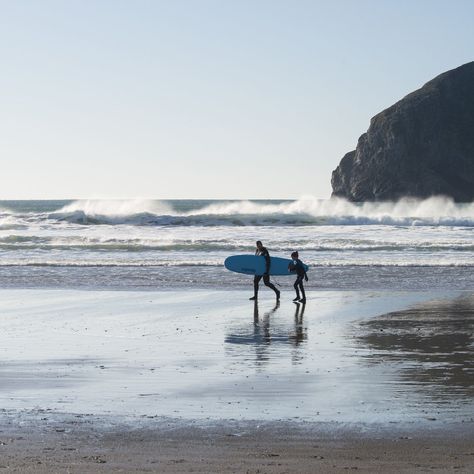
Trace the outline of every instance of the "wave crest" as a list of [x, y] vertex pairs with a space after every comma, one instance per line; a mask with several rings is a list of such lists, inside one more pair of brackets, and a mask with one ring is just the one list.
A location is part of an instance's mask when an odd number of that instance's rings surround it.
[[79, 200], [65, 206], [57, 211], [48, 214], [48, 218], [83, 224], [117, 224], [126, 223], [138, 225], [145, 225], [151, 223], [156, 216], [164, 215], [172, 213], [171, 207], [161, 201], [138, 199], [131, 200]]
[[408, 226], [474, 226], [474, 203], [459, 204], [447, 197], [433, 197], [423, 200], [405, 198], [395, 202], [375, 202], [353, 203], [341, 198], [334, 198], [323, 200], [312, 197], [303, 197], [295, 201], [276, 203], [264, 203], [256, 201], [238, 201], [212, 204], [186, 212], [175, 211], [171, 205], [161, 201], [143, 200], [121, 201], [77, 201], [49, 214], [48, 218], [80, 224], [112, 224], [171, 226], [230, 226], [323, 225], [385, 225]]
[[332, 198], [328, 200], [323, 200], [308, 196], [295, 201], [276, 204], [261, 204], [256, 202], [248, 201], [218, 204], [212, 204], [203, 209], [188, 213], [189, 216], [207, 215], [212, 216], [259, 216], [281, 218], [295, 219], [299, 217], [302, 221], [309, 221], [314, 220], [320, 223], [341, 225], [342, 224], [362, 225], [366, 224], [413, 225], [431, 224], [438, 225], [474, 225], [474, 203], [464, 204], [457, 204], [452, 199], [441, 196], [437, 196], [422, 200], [409, 198], [403, 198], [396, 202], [375, 202], [353, 203], [341, 198]]

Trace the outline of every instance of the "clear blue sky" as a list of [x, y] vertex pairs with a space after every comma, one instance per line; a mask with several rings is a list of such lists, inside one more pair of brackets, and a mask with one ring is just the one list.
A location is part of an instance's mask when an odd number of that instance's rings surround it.
[[0, 0], [0, 154], [1, 160], [0, 199], [25, 198], [293, 198], [304, 194], [319, 197], [330, 196], [330, 175], [343, 155], [356, 146], [357, 139], [367, 128], [372, 116], [440, 73], [474, 59], [474, 2], [467, 0], [330, 0], [324, 1], [232, 0], [109, 0], [50, 1]]

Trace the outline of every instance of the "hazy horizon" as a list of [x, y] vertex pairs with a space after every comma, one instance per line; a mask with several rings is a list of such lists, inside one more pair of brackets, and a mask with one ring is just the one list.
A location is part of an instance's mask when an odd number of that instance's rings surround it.
[[297, 1], [221, 2], [213, 0], [141, 1], [63, 2], [52, 0], [36, 1], [1, 2], [0, 32], [3, 73], [0, 80], [2, 102], [0, 109], [2, 170], [0, 200], [79, 199], [295, 199], [305, 195], [325, 199], [331, 197], [330, 176], [344, 154], [354, 149], [360, 135], [368, 129], [370, 118], [441, 73], [472, 60], [474, 4], [468, 1], [378, 2], [374, 0], [325, 2], [304, 0]]

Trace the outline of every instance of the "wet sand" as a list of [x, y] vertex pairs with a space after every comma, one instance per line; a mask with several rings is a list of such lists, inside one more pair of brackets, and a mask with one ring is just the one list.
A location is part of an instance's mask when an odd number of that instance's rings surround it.
[[358, 469], [365, 472], [472, 471], [474, 454], [473, 419], [474, 360], [473, 355], [474, 296], [468, 292], [447, 293], [322, 291], [310, 293], [306, 307], [292, 304], [287, 293], [277, 306], [267, 291], [255, 306], [244, 291], [138, 292], [117, 292], [46, 290], [2, 290], [1, 297], [0, 370], [1, 398], [0, 468], [28, 472], [341, 472]]
[[198, 428], [190, 426], [180, 426], [163, 420], [154, 427], [131, 429], [119, 426], [104, 431], [99, 420], [73, 422], [67, 418], [59, 422], [50, 422], [34, 427], [29, 424], [20, 428], [3, 430], [0, 434], [0, 470], [7, 472], [42, 473], [60, 472], [77, 473], [137, 472], [176, 473], [194, 472], [201, 473], [312, 473], [316, 472], [333, 473], [359, 472], [376, 473], [449, 472], [471, 473], [474, 469], [473, 430], [466, 430], [433, 434], [361, 434], [344, 430], [330, 433], [317, 427], [308, 430], [285, 424], [251, 425], [237, 427], [230, 422], [214, 427]]

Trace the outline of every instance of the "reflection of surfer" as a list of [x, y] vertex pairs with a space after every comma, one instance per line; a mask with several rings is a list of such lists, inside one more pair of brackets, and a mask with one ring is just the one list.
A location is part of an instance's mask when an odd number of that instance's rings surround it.
[[[303, 279], [308, 282], [308, 279], [303, 262], [299, 258], [298, 252], [294, 251], [291, 255], [293, 262], [288, 265], [289, 272], [295, 272], [297, 275], [294, 286], [296, 293], [296, 298], [293, 299], [294, 302], [300, 302], [304, 304], [306, 303], [306, 299], [303, 284]], [[301, 297], [300, 299], [300, 289], [301, 291]]]
[[291, 338], [296, 347], [307, 338], [304, 328], [303, 323], [303, 319], [305, 308], [305, 304], [300, 305], [296, 305], [295, 318], [295, 332], [293, 337]]
[[260, 281], [263, 277], [264, 284], [275, 292], [277, 301], [280, 297], [280, 292], [270, 281], [269, 273], [270, 271], [270, 263], [271, 265], [270, 256], [268, 250], [264, 247], [261, 241], [256, 241], [256, 249], [255, 256], [263, 256], [265, 259], [265, 273], [262, 275], [255, 275], [254, 280], [254, 296], [249, 299], [251, 300], [255, 300], [258, 298], [259, 284]]
[[[265, 339], [270, 343], [270, 335], [269, 331], [270, 325], [270, 317], [279, 309], [281, 301], [277, 300], [274, 307], [270, 310], [264, 313], [262, 320], [265, 333]], [[260, 326], [259, 309], [257, 300], [255, 300], [254, 305], [254, 327], [257, 328]]]

